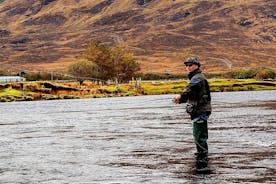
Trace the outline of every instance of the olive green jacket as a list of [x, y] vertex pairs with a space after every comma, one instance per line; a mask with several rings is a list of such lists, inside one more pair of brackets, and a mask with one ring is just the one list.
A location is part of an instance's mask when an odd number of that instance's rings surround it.
[[187, 103], [186, 111], [190, 114], [192, 120], [193, 119], [199, 117], [204, 114], [206, 115], [210, 115], [212, 110], [211, 105], [211, 98], [209, 86], [208, 82], [205, 76], [201, 71], [202, 70], [198, 69], [188, 74], [190, 81], [191, 82], [187, 85], [186, 89], [181, 95], [180, 103]]

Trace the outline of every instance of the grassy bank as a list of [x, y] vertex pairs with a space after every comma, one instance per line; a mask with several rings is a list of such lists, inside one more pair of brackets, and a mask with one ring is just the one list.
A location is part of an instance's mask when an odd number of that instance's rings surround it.
[[[81, 85], [77, 82], [68, 82], [58, 83], [53, 81], [23, 82], [0, 84], [0, 102], [20, 101], [64, 99], [91, 98], [123, 96], [153, 95], [182, 93], [189, 81], [187, 80], [164, 80], [162, 81], [150, 81], [132, 82], [118, 85], [112, 84], [107, 85], [98, 84], [88, 81], [83, 82]], [[209, 80], [211, 91], [214, 92], [239, 91], [266, 90], [276, 90], [276, 81], [266, 81], [251, 79], [211, 79]]]

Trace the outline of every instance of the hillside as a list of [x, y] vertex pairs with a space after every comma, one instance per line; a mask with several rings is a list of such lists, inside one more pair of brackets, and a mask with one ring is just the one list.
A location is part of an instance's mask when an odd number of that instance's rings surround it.
[[276, 0], [226, 0], [220, 1], [212, 0], [208, 1], [194, 0], [62, 0], [0, 0], [0, 56], [1, 68], [7, 70], [21, 70], [25, 69], [55, 71], [62, 70], [71, 62], [82, 53], [89, 41], [100, 41], [110, 45], [119, 44], [127, 46], [141, 64], [143, 72], [154, 72], [183, 73], [182, 59], [185, 54], [198, 55], [204, 66], [204, 70], [211, 72], [221, 72], [235, 69], [246, 68], [267, 67], [276, 69]]

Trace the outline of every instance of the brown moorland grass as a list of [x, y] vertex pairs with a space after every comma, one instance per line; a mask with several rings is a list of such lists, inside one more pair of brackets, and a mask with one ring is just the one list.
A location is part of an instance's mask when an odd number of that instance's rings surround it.
[[276, 2], [272, 1], [252, 0], [212, 1], [199, 1], [195, 0], [185, 1], [180, 0], [170, 1], [157, 1], [153, 0], [144, 6], [138, 5], [136, 1], [124, 0], [115, 0], [110, 3], [106, 1], [76, 1], [66, 0], [46, 1], [42, 1], [14, 0], [0, 2], [0, 44], [1, 66], [6, 70], [15, 70], [19, 71], [25, 69], [33, 70], [58, 71], [65, 70], [67, 65], [81, 55], [87, 43], [91, 40], [100, 41], [106, 44], [122, 44], [127, 47], [133, 52], [144, 73], [150, 72], [163, 73], [167, 72], [177, 74], [181, 73], [183, 56], [196, 55], [200, 58], [207, 72], [225, 72], [230, 70], [261, 67], [269, 67], [275, 69], [276, 49], [274, 29], [275, 25], [275, 10]]

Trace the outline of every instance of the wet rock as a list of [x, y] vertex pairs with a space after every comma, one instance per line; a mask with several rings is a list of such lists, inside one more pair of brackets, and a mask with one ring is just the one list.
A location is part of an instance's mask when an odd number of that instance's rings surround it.
[[33, 101], [34, 99], [34, 97], [30, 96], [26, 96], [24, 99], [24, 101]]
[[80, 97], [72, 95], [61, 95], [60, 98], [63, 99], [80, 99]]
[[0, 97], [0, 102], [9, 102], [9, 100], [4, 97]]
[[47, 94], [42, 94], [41, 97], [42, 100], [54, 100], [59, 99], [59, 97], [55, 95]]
[[13, 96], [7, 95], [3, 95], [5, 96], [0, 97], [0, 102], [11, 102], [16, 100], [17, 99]]

